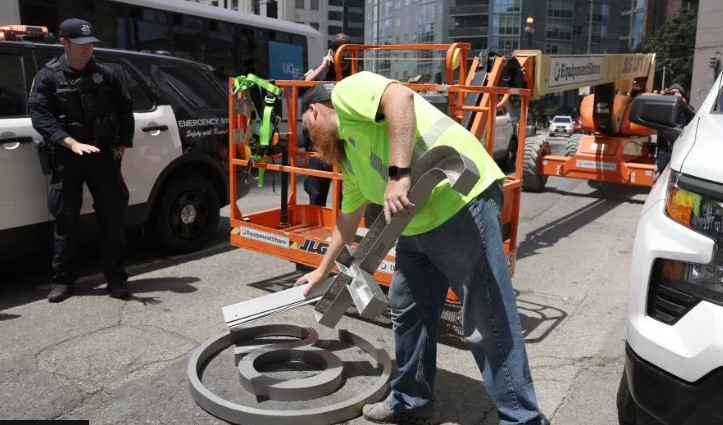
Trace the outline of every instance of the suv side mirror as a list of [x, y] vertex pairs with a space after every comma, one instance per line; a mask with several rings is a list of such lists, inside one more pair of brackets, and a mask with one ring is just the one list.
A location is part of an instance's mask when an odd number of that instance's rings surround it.
[[634, 98], [630, 110], [630, 115], [629, 120], [634, 123], [656, 130], [664, 137], [672, 142], [678, 138], [682, 132], [680, 125], [682, 121], [682, 101], [678, 96], [672, 95], [641, 95]]

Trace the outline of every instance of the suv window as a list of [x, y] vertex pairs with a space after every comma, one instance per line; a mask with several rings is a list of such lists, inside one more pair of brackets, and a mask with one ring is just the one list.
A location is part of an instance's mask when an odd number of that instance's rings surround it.
[[555, 117], [553, 120], [553, 122], [558, 123], [572, 123], [572, 119], [569, 117]]
[[25, 80], [25, 73], [21, 55], [0, 54], [0, 117], [14, 117], [27, 115], [27, 94]]
[[[204, 109], [222, 109], [227, 107], [226, 100], [222, 93], [219, 83], [213, 79], [210, 75], [197, 68], [180, 68], [162, 67], [161, 71], [165, 79], [174, 89], [180, 95], [199, 108]], [[218, 90], [208, 90], [209, 83], [218, 88]]]
[[154, 102], [148, 95], [142, 86], [135, 77], [132, 72], [129, 71], [126, 66], [117, 63], [105, 62], [117, 72], [121, 71], [125, 79], [128, 91], [132, 99], [134, 111], [149, 111], [154, 109]]

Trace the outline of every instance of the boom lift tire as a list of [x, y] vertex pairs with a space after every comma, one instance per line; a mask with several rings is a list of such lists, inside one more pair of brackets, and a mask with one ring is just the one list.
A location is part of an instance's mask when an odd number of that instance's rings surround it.
[[580, 140], [578, 139], [571, 139], [567, 141], [566, 146], [565, 155], [566, 157], [570, 157], [574, 156], [577, 152], [579, 145]]
[[549, 143], [546, 139], [529, 139], [525, 141], [522, 176], [522, 190], [532, 192], [542, 192], [548, 180], [548, 176], [541, 174], [540, 170], [543, 157], [551, 154], [551, 149]]

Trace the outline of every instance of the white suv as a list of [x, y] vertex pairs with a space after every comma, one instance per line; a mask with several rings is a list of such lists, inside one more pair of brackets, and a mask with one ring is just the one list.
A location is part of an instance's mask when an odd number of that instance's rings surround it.
[[[218, 231], [220, 207], [228, 203], [228, 111], [227, 94], [209, 66], [164, 55], [143, 53], [112, 49], [95, 49], [95, 55], [103, 62], [124, 73], [133, 102], [135, 122], [134, 147], [126, 151], [122, 168], [130, 196], [127, 218], [128, 227], [144, 226], [169, 252], [190, 252], [203, 247]], [[47, 208], [48, 174], [44, 174], [34, 143], [41, 138], [33, 128], [27, 111], [27, 98], [34, 75], [43, 65], [62, 53], [62, 46], [44, 43], [0, 41], [0, 182], [0, 259], [31, 253], [39, 248], [41, 241], [50, 241], [52, 219]], [[81, 227], [85, 239], [97, 235], [91, 197], [86, 189], [81, 214]], [[250, 186], [239, 178], [239, 195], [245, 194]]]
[[618, 408], [620, 423], [625, 425], [642, 424], [691, 425], [723, 423], [723, 278], [723, 142], [723, 102], [720, 75], [694, 119], [682, 130], [680, 126], [680, 100], [673, 96], [637, 96], [631, 108], [631, 121], [651, 127], [676, 140], [670, 164], [661, 174], [646, 200], [636, 232], [632, 260], [627, 317], [627, 336], [625, 368], [618, 393]]
[[573, 133], [573, 122], [572, 117], [568, 116], [555, 116], [550, 123], [549, 130], [549, 135], [554, 136], [560, 133], [570, 137]]

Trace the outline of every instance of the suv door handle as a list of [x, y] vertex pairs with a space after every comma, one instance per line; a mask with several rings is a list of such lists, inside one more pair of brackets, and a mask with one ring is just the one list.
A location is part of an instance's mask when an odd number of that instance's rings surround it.
[[0, 139], [0, 145], [7, 144], [11, 144], [18, 143], [20, 144], [31, 143], [33, 142], [33, 138], [28, 136], [18, 136], [16, 137], [12, 137], [4, 138]]
[[160, 131], [166, 131], [169, 129], [167, 125], [154, 125], [156, 126], [151, 126], [143, 127], [142, 130], [143, 132]]

